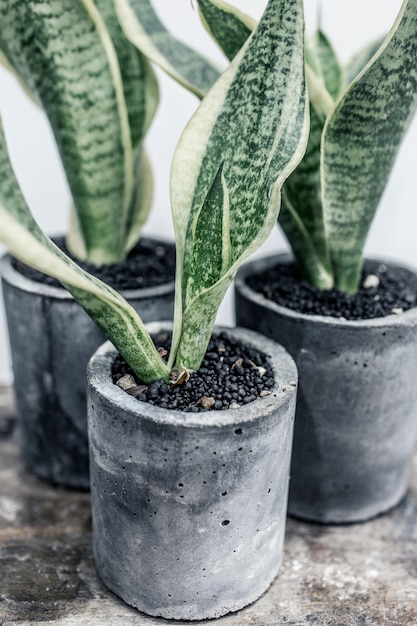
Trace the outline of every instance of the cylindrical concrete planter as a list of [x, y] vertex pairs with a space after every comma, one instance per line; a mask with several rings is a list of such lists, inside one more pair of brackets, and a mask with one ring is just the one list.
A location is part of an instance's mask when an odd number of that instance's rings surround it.
[[[26, 465], [40, 478], [63, 486], [85, 489], [89, 488], [89, 470], [86, 403], [86, 370], [89, 358], [105, 340], [105, 336], [65, 289], [46, 285], [27, 278], [14, 269], [9, 254], [0, 259], [0, 269], [10, 342], [22, 457]], [[168, 319], [172, 316], [174, 296], [174, 281], [159, 286], [121, 292], [146, 322], [156, 319]]]
[[247, 277], [259, 273], [278, 262], [288, 262], [288, 256], [280, 255], [250, 262], [239, 271], [235, 286], [237, 323], [262, 333], [281, 343], [295, 359], [299, 374], [299, 385], [296, 414], [289, 500], [289, 512], [298, 517], [324, 523], [356, 522], [366, 520], [391, 508], [401, 500], [406, 492], [417, 430], [417, 388], [416, 379], [417, 349], [417, 308], [404, 313], [365, 321], [350, 321], [324, 316], [300, 314], [266, 299], [246, 284]]
[[295, 365], [290, 356], [274, 342], [255, 333], [241, 329], [226, 329], [232, 337], [269, 355], [276, 381], [271, 394], [234, 410], [188, 413], [160, 408], [134, 399], [112, 383], [111, 366], [116, 353], [108, 342], [98, 350], [89, 364], [89, 424], [94, 554], [99, 574], [106, 585], [129, 604], [150, 615], [167, 618], [193, 620], [218, 617], [253, 602], [267, 589], [279, 571], [282, 562], [297, 376]]

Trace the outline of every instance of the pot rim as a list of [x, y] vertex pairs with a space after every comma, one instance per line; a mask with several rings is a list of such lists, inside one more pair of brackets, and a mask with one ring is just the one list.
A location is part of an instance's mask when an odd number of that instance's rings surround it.
[[[294, 396], [287, 390], [296, 391], [298, 377], [295, 362], [285, 349], [275, 341], [246, 328], [221, 326], [215, 325], [214, 333], [226, 332], [239, 341], [266, 354], [274, 372], [275, 382], [270, 394], [255, 400], [236, 409], [213, 410], [202, 412], [187, 412], [175, 409], [167, 409], [139, 401], [125, 392], [112, 382], [111, 367], [117, 351], [109, 341], [102, 344], [91, 358], [87, 370], [88, 387], [93, 388], [98, 395], [114, 406], [122, 406], [127, 413], [141, 419], [146, 419], [156, 424], [190, 428], [217, 428], [251, 423], [256, 421], [259, 417], [268, 415], [278, 410]], [[172, 330], [172, 322], [151, 322], [146, 325], [150, 333]]]
[[[373, 327], [380, 328], [416, 324], [417, 326], [417, 307], [414, 307], [400, 314], [392, 314], [381, 317], [359, 320], [348, 320], [331, 316], [301, 313], [268, 299], [247, 285], [246, 278], [253, 273], [255, 268], [257, 273], [262, 271], [271, 265], [279, 261], [287, 263], [293, 260], [293, 256], [288, 253], [278, 253], [252, 260], [243, 264], [239, 270], [235, 279], [235, 289], [245, 296], [249, 301], [262, 306], [276, 313], [298, 320], [335, 327], [355, 329]], [[414, 270], [389, 260], [373, 259], [369, 259], [379, 262], [388, 264], [395, 267], [401, 267], [410, 271], [416, 273]]]
[[[20, 273], [13, 267], [12, 262], [13, 255], [7, 252], [0, 257], [0, 275], [5, 281], [19, 289], [26, 292], [38, 294], [53, 299], [74, 301], [73, 296], [63, 287], [51, 286], [29, 278]], [[175, 287], [175, 280], [171, 280], [159, 285], [143, 288], [117, 290], [119, 294], [128, 299], [146, 299], [152, 297], [159, 297], [173, 291]], [[171, 243], [169, 241], [146, 235], [146, 239], [165, 244]]]

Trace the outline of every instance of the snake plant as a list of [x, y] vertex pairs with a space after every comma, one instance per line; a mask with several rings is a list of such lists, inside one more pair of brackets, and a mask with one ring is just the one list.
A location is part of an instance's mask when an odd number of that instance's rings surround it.
[[0, 61], [13, 72], [24, 88], [46, 113], [53, 130], [73, 199], [73, 206], [66, 243], [75, 258], [97, 265], [121, 262], [137, 241], [151, 205], [152, 189], [152, 175], [143, 145], [145, 135], [154, 115], [158, 101], [158, 88], [154, 73], [146, 57], [129, 43], [119, 26], [112, 0], [0, 0]]
[[[306, 44], [307, 80], [310, 104], [310, 134], [306, 153], [301, 163], [284, 184], [279, 220], [305, 278], [320, 289], [336, 288], [347, 293], [355, 293], [359, 287], [366, 238], [403, 137], [407, 130], [417, 105], [417, 0], [404, 0], [397, 18], [387, 37], [358, 54], [346, 68], [342, 68], [326, 36], [320, 31]], [[228, 58], [232, 59], [254, 29], [254, 21], [223, 0], [197, 0], [203, 23]]]
[[[139, 317], [120, 295], [83, 270], [52, 243], [36, 224], [21, 192], [11, 166], [3, 133], [0, 133], [0, 239], [15, 257], [61, 281], [103, 330], [143, 382], [147, 383], [160, 378], [167, 379], [173, 365], [179, 370], [197, 370], [204, 355], [212, 330], [219, 305], [239, 266], [266, 238], [275, 224], [279, 211], [281, 187], [303, 156], [308, 136], [308, 111], [305, 78], [303, 45], [304, 25], [302, 0], [269, 0], [262, 19], [228, 67], [218, 78], [203, 100], [181, 136], [172, 164], [170, 185], [177, 254], [176, 295], [173, 343], [168, 364], [160, 357]], [[97, 52], [91, 51], [93, 68], [102, 69], [95, 64]], [[44, 7], [51, 4], [39, 1], [35, 5]], [[86, 7], [90, 0], [82, 0], [82, 7]], [[20, 75], [25, 75], [24, 68], [18, 67]], [[73, 46], [83, 47], [83, 39]], [[50, 19], [59, 19], [59, 14], [53, 14]], [[13, 63], [11, 51], [6, 57]], [[72, 15], [68, 4], [69, 22]], [[44, 78], [50, 84], [51, 76]], [[103, 140], [106, 146], [107, 132]]]

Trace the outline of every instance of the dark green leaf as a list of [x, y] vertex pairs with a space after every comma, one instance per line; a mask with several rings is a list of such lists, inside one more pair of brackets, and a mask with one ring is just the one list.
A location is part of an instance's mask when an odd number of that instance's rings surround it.
[[120, 22], [127, 38], [153, 62], [161, 67], [166, 73], [200, 97], [204, 96], [219, 76], [217, 68], [200, 54], [171, 35], [162, 23], [153, 8], [152, 3], [148, 0], [115, 0], [115, 5]]
[[254, 20], [223, 0], [198, 0], [199, 9], [202, 20], [208, 31], [230, 61], [233, 59], [242, 47], [252, 32], [256, 27], [256, 22]]
[[335, 52], [329, 40], [323, 32], [318, 30], [312, 38], [307, 40], [306, 45], [306, 60], [317, 76], [323, 80], [324, 85], [331, 96], [335, 99], [338, 97], [343, 86], [343, 71]]
[[[89, 260], [97, 264], [114, 262], [120, 259], [124, 247], [125, 225], [133, 189], [133, 155], [128, 115], [117, 56], [106, 27], [92, 0], [0, 0], [0, 42], [5, 48], [5, 54], [15, 70], [36, 94], [47, 114], [56, 138], [79, 217], [80, 226]], [[139, 105], [132, 96], [132, 118]], [[134, 134], [138, 136], [142, 121], [135, 129]], [[131, 74], [132, 66], [126, 71]]]
[[[183, 298], [177, 300], [177, 310], [185, 311], [182, 328], [176, 325], [174, 347], [180, 339], [179, 353], [182, 366], [189, 367], [188, 358], [192, 359], [192, 368], [203, 357], [206, 345], [195, 332], [198, 325], [204, 326], [205, 338], [209, 337], [221, 298], [241, 263], [263, 242], [273, 227], [278, 216], [281, 185], [302, 158], [307, 137], [306, 102], [303, 45], [304, 22], [301, 0], [270, 0], [257, 29], [204, 100], [183, 134], [174, 157], [171, 173], [171, 193], [177, 248], [177, 287]], [[230, 264], [219, 280], [207, 290], [207, 284], [198, 292], [198, 283], [193, 284], [191, 300], [187, 291], [190, 262], [195, 264], [193, 254], [200, 246], [195, 240], [196, 231], [192, 229], [208, 197], [213, 193], [213, 183], [222, 167], [227, 186], [229, 202]], [[219, 242], [214, 244], [214, 258], [219, 259]], [[199, 344], [193, 337], [199, 337]]]
[[343, 96], [334, 112], [328, 120], [324, 131], [323, 176], [323, 202], [325, 222], [331, 248], [331, 257], [337, 286], [345, 292], [355, 292], [360, 279], [363, 249], [368, 231], [386, 184], [401, 142], [417, 107], [417, 0], [409, 0], [404, 3], [392, 31], [371, 64], [357, 78]]

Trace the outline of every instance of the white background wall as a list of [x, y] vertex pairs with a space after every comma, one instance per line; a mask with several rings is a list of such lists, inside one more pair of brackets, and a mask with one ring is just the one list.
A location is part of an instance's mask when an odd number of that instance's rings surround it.
[[[66, 231], [69, 195], [51, 134], [43, 115], [29, 102], [13, 79], [0, 67], [0, 107], [14, 165], [26, 197], [38, 221], [49, 235]], [[400, 260], [417, 268], [416, 226], [417, 198], [417, 120], [415, 120], [403, 145], [369, 237], [366, 252], [371, 255], [379, 255]], [[160, 75], [161, 105], [148, 137], [147, 144], [151, 157], [156, 180], [156, 187], [153, 212], [146, 228], [147, 233], [172, 237], [168, 187], [169, 164], [179, 134], [198, 103], [197, 99], [183, 90], [170, 80]], [[322, 26], [342, 59], [346, 61], [357, 49], [388, 31], [401, 5], [401, 0], [322, 0]], [[223, 63], [221, 56], [202, 28], [191, 0], [154, 0], [154, 5], [172, 31], [199, 50]], [[0, 305], [0, 384], [10, 381], [12, 377], [6, 330], [3, 310]], [[258, 18], [267, 0], [230, 0], [237, 6]], [[307, 31], [313, 31], [317, 24], [319, 0], [305, 0]], [[286, 245], [277, 227], [257, 256], [276, 250], [286, 249]], [[219, 314], [219, 322], [233, 324], [231, 293], [228, 294]]]

